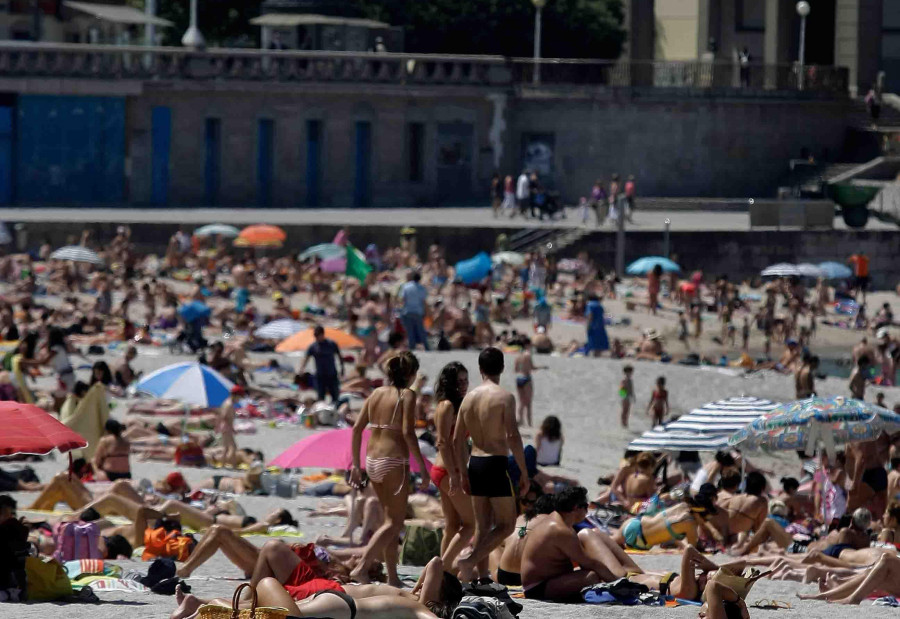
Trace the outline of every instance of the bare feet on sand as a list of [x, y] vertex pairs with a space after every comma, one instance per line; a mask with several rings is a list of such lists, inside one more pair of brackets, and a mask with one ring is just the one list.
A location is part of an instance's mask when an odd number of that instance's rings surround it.
[[190, 594], [185, 595], [179, 584], [176, 588], [175, 598], [178, 606], [174, 612], [170, 615], [170, 619], [185, 619], [197, 613], [198, 609], [205, 603], [195, 596]]

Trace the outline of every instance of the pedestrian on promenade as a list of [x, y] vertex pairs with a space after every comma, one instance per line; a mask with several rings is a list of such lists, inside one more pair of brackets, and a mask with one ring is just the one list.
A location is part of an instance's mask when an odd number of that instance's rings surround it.
[[[531, 199], [529, 175], [527, 168], [518, 177], [516, 185], [516, 197], [518, 209], [518, 213], [527, 218], [527, 211]], [[512, 216], [513, 218], [516, 213], [514, 212]]]

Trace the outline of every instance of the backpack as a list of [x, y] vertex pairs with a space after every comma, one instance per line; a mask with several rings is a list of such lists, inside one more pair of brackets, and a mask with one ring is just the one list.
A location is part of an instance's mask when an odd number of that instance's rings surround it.
[[408, 525], [406, 529], [399, 557], [399, 562], [404, 565], [425, 566], [432, 558], [440, 556], [443, 533], [443, 529], [432, 529], [417, 525]]
[[72, 595], [72, 586], [66, 571], [60, 563], [53, 559], [44, 561], [36, 557], [27, 557], [25, 563], [26, 579], [27, 583], [26, 592], [29, 601], [48, 601], [67, 597]]
[[57, 525], [55, 533], [56, 550], [52, 557], [61, 563], [74, 560], [87, 559], [99, 559], [103, 558], [99, 548], [99, 540], [100, 534], [99, 529], [95, 523], [91, 522], [73, 521], [75, 522], [63, 522]]
[[468, 596], [463, 598], [453, 612], [452, 619], [516, 619], [512, 613], [503, 602], [495, 598], [474, 596]]

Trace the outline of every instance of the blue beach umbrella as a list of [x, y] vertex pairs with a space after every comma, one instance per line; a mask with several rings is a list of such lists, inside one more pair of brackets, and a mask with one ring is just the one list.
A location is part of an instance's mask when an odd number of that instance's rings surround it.
[[852, 270], [847, 265], [837, 262], [831, 261], [828, 261], [817, 264], [824, 277], [831, 280], [842, 279], [849, 279], [852, 275]]
[[135, 387], [135, 391], [159, 398], [172, 399], [188, 404], [206, 407], [218, 407], [227, 399], [234, 384], [212, 368], [196, 362], [183, 362], [164, 367], [141, 379]]
[[836, 445], [871, 440], [878, 437], [883, 430], [892, 431], [900, 428], [900, 416], [886, 409], [855, 399], [838, 396], [825, 398], [814, 397], [783, 404], [731, 436], [727, 444], [747, 450], [803, 450], [810, 454], [814, 453], [821, 442], [830, 456], [834, 454]]
[[197, 321], [197, 320], [208, 319], [211, 313], [210, 308], [204, 303], [200, 301], [191, 301], [181, 306], [178, 310], [179, 315], [187, 322], [190, 323]]
[[492, 266], [491, 257], [485, 252], [481, 252], [470, 259], [458, 262], [455, 267], [456, 275], [463, 283], [468, 285], [476, 283], [482, 280], [490, 273]]
[[231, 238], [235, 238], [240, 234], [240, 230], [237, 227], [225, 224], [209, 224], [196, 229], [193, 233], [194, 236], [204, 237], [209, 236], [219, 236]]
[[668, 258], [657, 256], [648, 256], [639, 259], [629, 265], [626, 270], [627, 274], [632, 275], [645, 275], [649, 273], [658, 265], [662, 268], [663, 272], [681, 272], [681, 267], [676, 263]]

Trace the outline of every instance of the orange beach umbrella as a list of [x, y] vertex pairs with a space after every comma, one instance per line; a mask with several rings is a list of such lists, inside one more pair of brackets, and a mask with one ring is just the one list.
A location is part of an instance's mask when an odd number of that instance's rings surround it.
[[241, 231], [233, 245], [240, 247], [280, 247], [286, 239], [286, 233], [279, 227], [271, 225], [261, 224], [248, 226]]
[[[302, 331], [298, 332], [282, 341], [276, 347], [276, 352], [283, 353], [290, 352], [305, 351], [315, 340], [313, 327]], [[342, 349], [359, 349], [364, 348], [364, 343], [356, 337], [343, 331], [331, 328], [325, 328], [325, 337], [332, 340]]]

